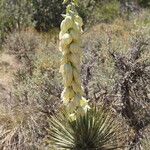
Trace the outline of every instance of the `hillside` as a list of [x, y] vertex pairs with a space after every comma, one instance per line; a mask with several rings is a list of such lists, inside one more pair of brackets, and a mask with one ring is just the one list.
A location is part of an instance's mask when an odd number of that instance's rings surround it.
[[[99, 0], [87, 1], [79, 2], [77, 10], [84, 21], [83, 32], [80, 38], [81, 46], [83, 53], [81, 67], [81, 81], [84, 93], [83, 96], [87, 101], [95, 117], [92, 121], [91, 111], [88, 116], [80, 116], [76, 125], [69, 121], [67, 114], [63, 114], [66, 110], [62, 112], [65, 106], [63, 103], [61, 94], [65, 86], [60, 69], [64, 55], [60, 50], [60, 45], [59, 34], [60, 30], [59, 26], [63, 18], [60, 13], [65, 13], [65, 5], [62, 5], [62, 1], [56, 0], [51, 2], [42, 0], [36, 1], [21, 0], [21, 1], [0, 0], [0, 36], [0, 119], [0, 150], [59, 150], [61, 144], [72, 145], [88, 145], [84, 140], [84, 138], [89, 140], [94, 146], [100, 145], [103, 150], [114, 149], [110, 147], [114, 145], [116, 150], [149, 150], [150, 144], [149, 140], [150, 138], [150, 15], [149, 2], [145, 0], [135, 0], [128, 2], [113, 0], [111, 1], [107, 0], [103, 1]], [[83, 123], [93, 126], [92, 130], [88, 125], [88, 130], [87, 134], [92, 136], [88, 138], [85, 133], [87, 130]], [[96, 123], [91, 124], [94, 119], [99, 119]], [[100, 135], [95, 134], [99, 128]], [[76, 141], [76, 137], [82, 139]], [[51, 133], [58, 134], [56, 137]], [[52, 140], [53, 137], [58, 140]], [[60, 141], [60, 145], [56, 142]], [[91, 121], [86, 120], [86, 117]], [[99, 143], [96, 138], [99, 138]], [[94, 108], [97, 108], [95, 112]]]

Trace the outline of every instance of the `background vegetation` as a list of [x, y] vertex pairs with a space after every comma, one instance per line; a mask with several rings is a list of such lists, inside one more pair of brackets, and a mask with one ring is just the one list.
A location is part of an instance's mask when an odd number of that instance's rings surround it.
[[[61, 13], [65, 13], [65, 6], [63, 6], [61, 0], [0, 0], [0, 149], [5, 150], [36, 150], [59, 149], [49, 142], [49, 131], [47, 130], [51, 125], [48, 118], [59, 112], [61, 105], [61, 100], [60, 96], [63, 88], [61, 76], [59, 72], [59, 66], [61, 55], [58, 49], [58, 40], [59, 26], [62, 19]], [[150, 138], [150, 14], [150, 4], [149, 0], [83, 0], [79, 2], [78, 11], [84, 21], [84, 34], [81, 36], [83, 41], [82, 46], [84, 53], [82, 69], [82, 80], [86, 98], [90, 101], [91, 105], [95, 105], [109, 110], [112, 118], [122, 127], [118, 132], [117, 128], [115, 134], [124, 147], [120, 150], [148, 150], [150, 146], [149, 140]], [[119, 133], [122, 133], [121, 139]], [[71, 130], [75, 128], [67, 128]]]

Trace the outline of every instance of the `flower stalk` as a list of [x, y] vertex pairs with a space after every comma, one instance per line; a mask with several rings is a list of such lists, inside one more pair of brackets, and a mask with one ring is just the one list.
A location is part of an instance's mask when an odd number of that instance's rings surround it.
[[[62, 22], [60, 27], [61, 29], [59, 36], [60, 43], [59, 48], [62, 53], [62, 57], [60, 71], [62, 73], [63, 79], [64, 89], [61, 96], [63, 103], [66, 107], [67, 111], [71, 114], [75, 114], [77, 113], [81, 114], [83, 113], [89, 108], [87, 100], [83, 97], [84, 94], [83, 89], [81, 83], [81, 79], [80, 75], [81, 69], [81, 60], [83, 52], [82, 53], [81, 44], [81, 38], [83, 22], [81, 17], [78, 14], [75, 7], [77, 6], [77, 2], [78, 1], [74, 0], [67, 6], [66, 10], [66, 14], [64, 15], [64, 19]], [[64, 1], [67, 2], [66, 0]]]

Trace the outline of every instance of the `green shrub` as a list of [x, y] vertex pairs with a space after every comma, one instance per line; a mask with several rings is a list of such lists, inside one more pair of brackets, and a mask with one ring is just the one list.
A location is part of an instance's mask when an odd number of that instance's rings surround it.
[[95, 0], [93, 1], [83, 1], [79, 3], [79, 6], [78, 10], [83, 19], [86, 24], [84, 25], [89, 26], [93, 26], [91, 25], [96, 24], [102, 22], [112, 22], [115, 18], [119, 17], [120, 5], [120, 3], [116, 0], [111, 0], [113, 1], [108, 0], [100, 1], [102, 0], [97, 1]]
[[64, 9], [63, 5], [62, 4], [63, 0], [50, 0], [52, 1], [46, 0], [32, 0], [33, 8], [34, 10], [33, 19], [35, 23], [35, 28], [39, 31], [48, 31], [53, 27], [59, 27], [60, 23], [62, 19], [61, 14], [63, 13]]
[[7, 34], [13, 30], [18, 29], [16, 30], [21, 30], [21, 28], [24, 28], [29, 26], [32, 25], [31, 19], [32, 15], [32, 6], [30, 0], [0, 0], [0, 43], [2, 42]]
[[138, 0], [139, 4], [143, 7], [150, 7], [150, 1], [148, 0]]
[[94, 13], [93, 14], [93, 15], [96, 14], [95, 19], [96, 17], [97, 21], [104, 22], [108, 22], [112, 21], [118, 17], [119, 17], [119, 8], [120, 6], [118, 1], [117, 0], [113, 0], [113, 1], [106, 3], [102, 5], [100, 6], [102, 7], [97, 7]]

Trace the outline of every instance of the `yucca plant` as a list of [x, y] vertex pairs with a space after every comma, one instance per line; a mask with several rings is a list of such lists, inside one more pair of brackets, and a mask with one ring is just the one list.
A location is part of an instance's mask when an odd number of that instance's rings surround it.
[[57, 147], [57, 149], [78, 150], [110, 150], [119, 148], [121, 146], [121, 142], [119, 142], [118, 137], [118, 132], [120, 128], [113, 117], [107, 112], [103, 109], [93, 108], [89, 110], [83, 115], [81, 115], [77, 116], [76, 120], [72, 121], [66, 112], [62, 112], [58, 115], [54, 116], [50, 119], [50, 123], [49, 136], [48, 141], [55, 144]]

